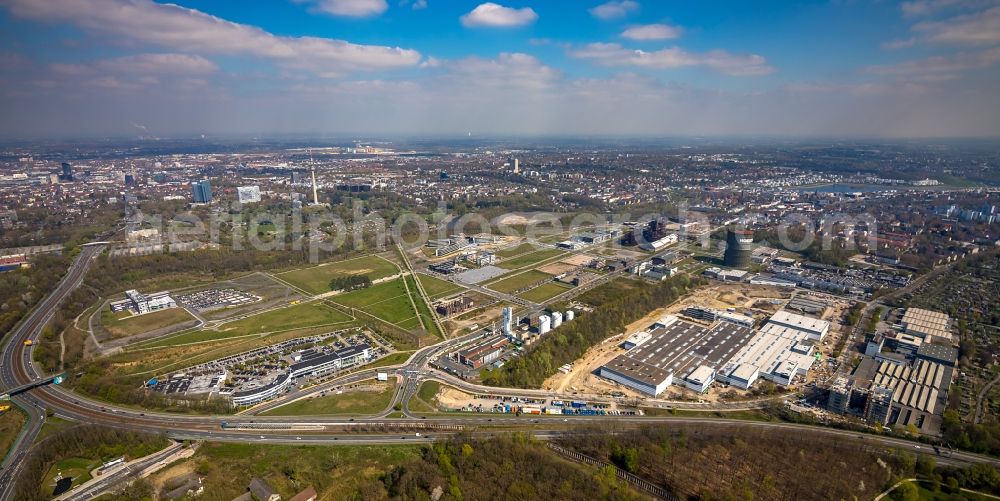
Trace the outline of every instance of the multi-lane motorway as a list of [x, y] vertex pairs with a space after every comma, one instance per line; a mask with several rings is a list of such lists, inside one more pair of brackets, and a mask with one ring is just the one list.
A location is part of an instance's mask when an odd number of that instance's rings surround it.
[[[337, 417], [287, 417], [254, 415], [291, 399], [304, 397], [322, 389], [370, 378], [376, 370], [365, 370], [283, 397], [281, 401], [260, 406], [251, 413], [228, 416], [179, 415], [120, 407], [86, 398], [58, 386], [40, 386], [11, 399], [28, 413], [29, 420], [5, 461], [0, 476], [0, 500], [11, 499], [14, 479], [43, 422], [46, 409], [63, 418], [82, 422], [163, 434], [175, 439], [305, 444], [400, 443], [432, 440], [442, 435], [462, 430], [488, 435], [492, 427], [524, 426], [542, 438], [551, 438], [563, 433], [577, 433], [594, 425], [610, 421], [666, 425], [675, 424], [695, 424], [701, 426], [757, 427], [827, 435], [868, 447], [894, 447], [918, 453], [937, 454], [938, 450], [906, 440], [813, 426], [770, 422], [753, 422], [712, 418], [613, 416], [518, 416], [482, 414], [467, 415], [413, 416], [405, 405], [424, 379], [438, 379], [467, 389], [498, 394], [516, 394], [524, 391], [477, 386], [431, 370], [427, 364], [435, 357], [479, 335], [471, 334], [419, 350], [403, 366], [381, 369], [393, 372], [404, 380], [392, 403], [402, 403], [405, 417], [390, 419], [383, 416], [349, 418]], [[0, 374], [0, 384], [6, 389], [20, 386], [39, 379], [25, 340], [35, 340], [60, 303], [82, 280], [90, 263], [103, 249], [102, 245], [85, 246], [60, 284], [3, 342]], [[988, 463], [1000, 467], [1000, 460], [971, 453], [951, 452], [938, 457], [938, 462], [946, 464]]]

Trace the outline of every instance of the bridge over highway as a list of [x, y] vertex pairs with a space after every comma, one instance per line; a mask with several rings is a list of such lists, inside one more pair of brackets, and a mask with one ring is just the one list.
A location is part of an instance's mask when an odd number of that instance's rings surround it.
[[31, 382], [7, 389], [4, 393], [0, 394], [0, 401], [6, 401], [10, 400], [11, 396], [17, 395], [24, 392], [37, 387], [49, 384], [61, 384], [65, 377], [65, 373], [55, 375], [41, 378]]

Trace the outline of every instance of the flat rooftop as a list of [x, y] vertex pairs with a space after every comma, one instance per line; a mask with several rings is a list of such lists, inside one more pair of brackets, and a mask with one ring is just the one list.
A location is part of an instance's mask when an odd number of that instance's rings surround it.
[[649, 340], [612, 360], [604, 365], [609, 369], [642, 382], [657, 385], [673, 374], [682, 378], [700, 365], [704, 365], [715, 368], [720, 366], [739, 351], [756, 334], [753, 329], [727, 322], [721, 322], [710, 328], [683, 321], [676, 321], [665, 327], [658, 327], [651, 330]]

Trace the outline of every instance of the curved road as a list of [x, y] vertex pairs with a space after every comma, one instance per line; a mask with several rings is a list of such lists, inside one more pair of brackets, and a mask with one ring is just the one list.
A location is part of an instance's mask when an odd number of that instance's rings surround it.
[[[403, 443], [429, 440], [461, 430], [487, 435], [493, 432], [476, 429], [482, 426], [527, 426], [542, 439], [572, 432], [577, 425], [590, 426], [609, 422], [697, 424], [704, 426], [734, 426], [779, 429], [795, 433], [820, 433], [855, 442], [860, 446], [897, 448], [923, 454], [936, 454], [937, 449], [910, 441], [822, 427], [775, 422], [762, 422], [709, 418], [615, 416], [514, 416], [498, 414], [444, 414], [432, 417], [411, 415], [406, 405], [423, 380], [436, 379], [495, 394], [525, 394], [520, 390], [483, 387], [432, 372], [426, 365], [435, 356], [477, 336], [476, 334], [450, 340], [418, 351], [403, 366], [379, 369], [401, 375], [404, 380], [392, 403], [403, 403], [404, 418], [363, 417], [353, 418], [321, 416], [289, 417], [246, 414], [219, 416], [173, 414], [122, 407], [89, 399], [57, 386], [40, 386], [11, 399], [29, 415], [29, 421], [4, 463], [0, 479], [0, 500], [11, 499], [13, 482], [28, 450], [43, 422], [46, 408], [60, 417], [85, 423], [94, 423], [138, 431], [161, 433], [175, 439], [277, 443], [337, 444], [344, 443]], [[62, 300], [81, 282], [89, 264], [104, 248], [100, 245], [86, 246], [58, 286], [5, 341], [2, 352], [0, 382], [4, 388], [13, 388], [39, 379], [24, 340], [35, 340]], [[378, 368], [347, 375], [293, 394], [279, 402], [264, 404], [253, 409], [251, 413], [261, 412], [294, 398], [302, 398], [324, 387], [370, 378]], [[986, 463], [1000, 467], [1000, 459], [958, 451], [937, 456], [942, 464]]]

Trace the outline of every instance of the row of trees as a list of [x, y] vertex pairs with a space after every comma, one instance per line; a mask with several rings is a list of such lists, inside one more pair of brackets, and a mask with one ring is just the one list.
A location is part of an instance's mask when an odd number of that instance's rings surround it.
[[372, 286], [372, 280], [366, 275], [347, 275], [345, 276], [335, 277], [330, 281], [329, 286], [332, 291], [342, 291], [347, 292], [367, 288]]
[[621, 331], [629, 324], [641, 318], [649, 312], [672, 303], [697, 282], [692, 282], [688, 277], [681, 275], [669, 279], [653, 287], [629, 290], [597, 307], [582, 320], [569, 322], [541, 339], [525, 356], [512, 359], [501, 368], [483, 372], [483, 379], [488, 385], [527, 388], [539, 386], [562, 365], [573, 362], [582, 356], [588, 348]]

